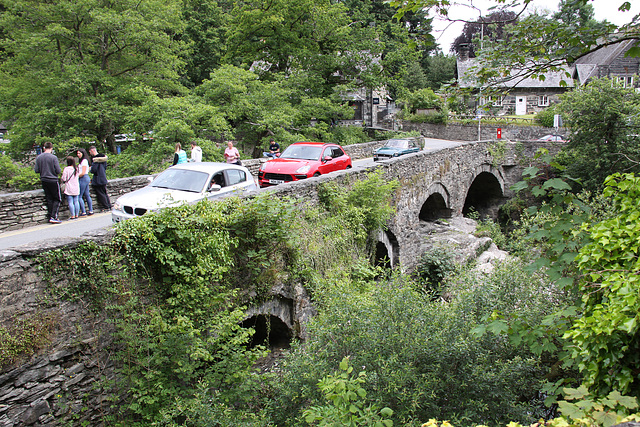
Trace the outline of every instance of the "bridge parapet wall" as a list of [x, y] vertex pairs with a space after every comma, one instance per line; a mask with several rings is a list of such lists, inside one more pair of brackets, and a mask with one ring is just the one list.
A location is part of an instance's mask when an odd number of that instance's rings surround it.
[[[5, 194], [0, 194], [0, 232], [15, 230], [43, 223], [47, 220], [46, 202], [43, 190], [38, 190]], [[112, 202], [122, 195], [146, 186], [153, 175], [136, 176], [109, 180], [107, 190]], [[374, 141], [365, 143], [349, 145], [344, 147], [346, 152], [354, 159], [370, 157], [375, 149], [383, 145], [386, 141]], [[267, 158], [253, 159], [243, 160], [243, 165], [249, 169], [253, 175], [257, 177], [260, 166]], [[68, 207], [64, 199], [60, 209], [62, 219], [68, 215]], [[90, 191], [93, 202], [97, 206], [97, 196], [90, 185]]]

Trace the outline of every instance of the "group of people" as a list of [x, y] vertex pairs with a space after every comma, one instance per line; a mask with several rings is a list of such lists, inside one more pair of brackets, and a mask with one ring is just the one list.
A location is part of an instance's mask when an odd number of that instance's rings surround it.
[[[39, 174], [46, 199], [48, 222], [55, 224], [61, 223], [59, 216], [59, 210], [61, 202], [60, 184], [64, 185], [63, 192], [66, 196], [69, 207], [70, 215], [69, 219], [74, 219], [84, 216], [93, 215], [93, 204], [89, 190], [89, 183], [94, 189], [99, 203], [107, 210], [111, 210], [111, 203], [106, 189], [107, 183], [106, 173], [107, 161], [107, 156], [98, 152], [95, 146], [91, 146], [88, 154], [85, 149], [79, 148], [76, 153], [77, 157], [71, 156], [66, 157], [66, 167], [61, 171], [58, 159], [53, 153], [53, 146], [52, 142], [46, 142], [43, 147], [43, 152], [36, 157], [34, 171]], [[194, 140], [191, 144], [191, 151], [189, 160], [180, 143], [176, 143], [173, 165], [190, 162], [202, 162], [202, 150]], [[229, 141], [223, 155], [227, 163], [241, 165], [239, 150], [233, 146], [233, 142]], [[279, 145], [271, 138], [269, 152], [263, 153], [267, 157], [278, 157], [280, 150]], [[89, 173], [94, 176], [91, 180]]]
[[[191, 155], [190, 159], [187, 159], [187, 153], [182, 148], [181, 143], [176, 143], [174, 157], [172, 166], [189, 162], [202, 162], [202, 150], [194, 140], [191, 144]], [[227, 147], [224, 152], [224, 156], [227, 163], [241, 165], [240, 157], [240, 153], [233, 145], [232, 141], [227, 141]]]
[[197, 144], [197, 142], [193, 141], [191, 143], [191, 155], [189, 160], [187, 160], [187, 154], [182, 148], [181, 143], [176, 143], [174, 157], [172, 166], [174, 165], [190, 162], [202, 162], [202, 149]]
[[[40, 176], [46, 199], [48, 221], [53, 224], [60, 224], [59, 211], [61, 201], [60, 184], [64, 185], [64, 191], [69, 207], [70, 215], [69, 219], [75, 219], [82, 216], [93, 215], [93, 205], [89, 189], [90, 182], [95, 191], [99, 203], [107, 210], [111, 210], [111, 203], [106, 189], [107, 183], [106, 173], [107, 161], [107, 156], [98, 152], [95, 146], [91, 146], [88, 153], [83, 147], [76, 150], [77, 161], [75, 156], [67, 156], [66, 165], [60, 177], [61, 169], [58, 159], [53, 153], [53, 144], [46, 141], [43, 147], [44, 151], [36, 157], [34, 169]], [[93, 174], [93, 179], [89, 179], [89, 173]]]
[[[172, 166], [189, 162], [202, 162], [202, 150], [194, 140], [191, 144], [191, 152], [190, 159], [188, 159], [186, 151], [182, 149], [181, 143], [176, 143], [174, 157]], [[224, 152], [224, 157], [227, 163], [242, 165], [239, 151], [234, 146], [232, 141], [227, 141], [227, 147]], [[264, 156], [274, 158], [280, 156], [280, 145], [271, 138], [268, 152], [263, 153]]]

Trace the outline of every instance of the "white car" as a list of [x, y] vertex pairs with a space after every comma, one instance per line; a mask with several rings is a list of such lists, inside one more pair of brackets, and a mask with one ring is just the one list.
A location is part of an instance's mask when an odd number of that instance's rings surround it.
[[248, 169], [242, 166], [231, 164], [207, 162], [181, 164], [171, 167], [160, 174], [147, 186], [119, 197], [113, 207], [112, 212], [112, 222], [117, 222], [143, 215], [150, 211], [155, 211], [165, 207], [180, 205], [186, 203], [195, 203], [201, 200], [241, 194], [259, 189], [253, 177]]
[[560, 135], [549, 134], [542, 137], [538, 139], [538, 141], [555, 142], [565, 142], [564, 136]]

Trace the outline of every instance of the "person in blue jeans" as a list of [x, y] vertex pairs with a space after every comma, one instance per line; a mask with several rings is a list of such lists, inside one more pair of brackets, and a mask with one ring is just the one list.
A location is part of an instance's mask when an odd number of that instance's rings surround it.
[[70, 219], [72, 220], [78, 218], [79, 214], [79, 188], [78, 169], [76, 165], [75, 158], [69, 155], [66, 159], [67, 164], [62, 173], [61, 180], [65, 185], [64, 193], [67, 198], [70, 214]]
[[[90, 156], [84, 148], [79, 148], [77, 151], [77, 155], [79, 159], [79, 175], [80, 192], [79, 196], [80, 216], [93, 215], [93, 206], [89, 188], [90, 181], [89, 172], [92, 161]], [[86, 207], [84, 202], [83, 198], [86, 199]]]

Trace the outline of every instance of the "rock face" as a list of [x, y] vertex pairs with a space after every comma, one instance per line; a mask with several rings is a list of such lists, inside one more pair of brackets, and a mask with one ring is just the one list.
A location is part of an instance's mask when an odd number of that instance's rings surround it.
[[438, 248], [447, 249], [453, 253], [455, 261], [460, 264], [476, 263], [475, 269], [482, 272], [488, 273], [492, 271], [496, 263], [504, 260], [508, 257], [508, 253], [499, 249], [489, 237], [477, 237], [473, 234], [478, 224], [474, 220], [462, 217], [455, 217], [450, 219], [431, 222], [425, 221], [421, 223], [421, 230], [423, 234], [423, 242], [420, 249], [422, 253]]

